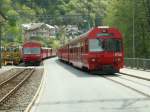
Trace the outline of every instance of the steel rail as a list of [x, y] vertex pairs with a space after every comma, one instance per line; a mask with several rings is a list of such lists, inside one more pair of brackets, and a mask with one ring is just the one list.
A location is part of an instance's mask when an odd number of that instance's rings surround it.
[[[123, 77], [116, 77], [130, 82], [140, 85], [141, 86], [143, 86], [149, 88], [150, 88], [150, 86], [147, 85], [140, 82], [136, 81]], [[141, 79], [140, 78], [140, 80], [141, 80]]]
[[[30, 76], [34, 73], [35, 69], [32, 69], [29, 73], [25, 73], [26, 76], [25, 76], [21, 82], [18, 83], [20, 84], [18, 84], [11, 90], [5, 95], [0, 99], [0, 105], [2, 105], [5, 101], [6, 99], [7, 101], [7, 97], [8, 98], [18, 90], [26, 81]], [[22, 72], [21, 71], [21, 73], [22, 73]]]
[[21, 71], [16, 73], [12, 74], [12, 76], [0, 83], [0, 87], [4, 85], [11, 80], [15, 78], [19, 75], [27, 70], [28, 70], [30, 69], [25, 69]]
[[150, 97], [150, 94], [145, 93], [139, 90], [127, 85], [113, 79], [106, 76], [101, 76], [104, 78], [118, 84], [132, 90], [146, 97]]
[[121, 72], [120, 72], [117, 74], [126, 75], [132, 77], [139, 78], [137, 79], [142, 79], [148, 81], [150, 81], [150, 78], [147, 78], [134, 75]]

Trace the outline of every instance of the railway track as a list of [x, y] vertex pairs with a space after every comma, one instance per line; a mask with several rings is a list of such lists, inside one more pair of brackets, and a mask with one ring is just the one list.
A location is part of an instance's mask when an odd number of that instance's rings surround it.
[[0, 107], [16, 92], [26, 81], [30, 76], [34, 73], [35, 69], [25, 69], [23, 70], [12, 75], [13, 76], [8, 79], [0, 83]]
[[140, 79], [147, 80], [145, 81], [150, 81], [150, 78], [147, 78], [134, 75], [125, 73], [120, 72], [119, 74], [128, 76], [133, 77]]
[[[127, 83], [122, 82], [124, 81], [131, 82], [137, 84], [135, 85], [139, 85], [143, 87], [143, 88], [147, 87], [145, 88], [150, 88], [150, 86], [143, 84], [138, 81], [135, 81], [131, 79], [129, 79], [122, 77], [119, 76], [115, 78], [114, 77], [110, 77], [105, 75], [106, 76], [101, 76], [104, 78], [118, 84], [125, 87], [138, 93], [146, 97], [150, 98], [150, 94], [149, 94], [146, 92], [139, 89], [137, 89], [137, 88], [132, 86]], [[145, 80], [145, 79], [137, 77], [132, 76], [135, 78], [141, 79]], [[122, 80], [118, 81], [118, 78], [121, 79], [123, 80], [121, 81]], [[131, 75], [126, 75], [129, 76]]]

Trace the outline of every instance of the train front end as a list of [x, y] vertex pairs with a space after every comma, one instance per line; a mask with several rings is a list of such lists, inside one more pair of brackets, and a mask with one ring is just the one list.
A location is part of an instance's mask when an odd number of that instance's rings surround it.
[[23, 48], [23, 52], [22, 50], [23, 56], [23, 60], [26, 66], [27, 65], [39, 65], [42, 59], [42, 57], [41, 52], [42, 52], [41, 48], [41, 44], [36, 42], [26, 42], [25, 44], [24, 42]]
[[122, 68], [124, 64], [124, 56], [123, 45], [123, 41], [121, 33], [116, 29], [115, 28], [103, 27], [97, 27], [99, 28], [95, 28], [89, 36], [89, 50], [88, 59], [89, 67], [88, 67], [90, 71], [93, 71], [107, 73], [115, 73], [119, 72], [120, 68]]

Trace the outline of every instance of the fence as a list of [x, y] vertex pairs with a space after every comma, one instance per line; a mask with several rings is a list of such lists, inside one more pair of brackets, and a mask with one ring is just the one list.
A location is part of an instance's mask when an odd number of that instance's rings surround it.
[[125, 63], [125, 66], [128, 67], [135, 68], [139, 69], [150, 70], [150, 59], [136, 58], [126, 58], [124, 59]]

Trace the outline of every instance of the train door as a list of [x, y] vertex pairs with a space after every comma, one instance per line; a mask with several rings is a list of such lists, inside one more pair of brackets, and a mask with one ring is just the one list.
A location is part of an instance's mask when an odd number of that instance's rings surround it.
[[78, 57], [77, 55], [78, 66], [81, 67], [82, 65], [81, 60], [82, 62], [81, 57], [81, 43], [79, 42], [77, 46], [77, 53]]
[[83, 49], [83, 53], [82, 57], [84, 57], [82, 59], [85, 66], [87, 67], [88, 65], [88, 56], [89, 48], [88, 50], [89, 44], [89, 42], [87, 38], [85, 41], [84, 39], [83, 47], [84, 45]]
[[72, 63], [73, 57], [73, 48], [72, 44], [69, 44], [69, 63]]
[[102, 61], [103, 64], [106, 65], [112, 64], [114, 61], [114, 46], [113, 39], [109, 38], [110, 39], [105, 39], [104, 42], [104, 47], [103, 45], [104, 49], [104, 56], [103, 54], [104, 57]]
[[83, 65], [83, 59], [84, 49], [84, 45], [83, 41], [81, 41], [81, 45], [80, 49], [81, 49], [80, 57], [82, 65]]
[[66, 48], [67, 52], [67, 59], [68, 63], [70, 60], [69, 56], [70, 58], [69, 53], [70, 55], [69, 45], [69, 43], [67, 46], [67, 50]]

